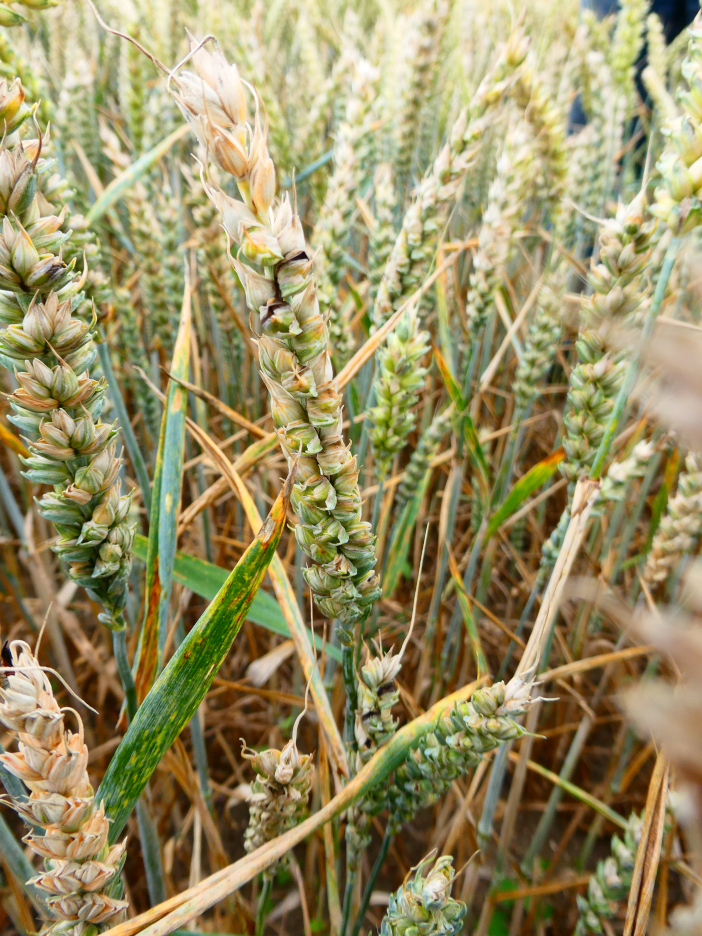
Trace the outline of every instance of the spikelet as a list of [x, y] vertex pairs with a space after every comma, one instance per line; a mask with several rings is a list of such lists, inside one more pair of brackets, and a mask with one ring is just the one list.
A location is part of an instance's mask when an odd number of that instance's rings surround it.
[[300, 219], [294, 214], [287, 196], [274, 205], [275, 170], [269, 155], [257, 112], [253, 129], [246, 124], [247, 108], [244, 89], [235, 66], [228, 64], [221, 52], [199, 52], [193, 57], [198, 74], [182, 72], [177, 79], [179, 106], [221, 170], [235, 177], [243, 202], [229, 197], [214, 185], [206, 185], [209, 197], [222, 213], [225, 230], [239, 248], [239, 256], [263, 266], [264, 276], [238, 260], [233, 262], [246, 294], [258, 340], [260, 371], [271, 395], [273, 416], [283, 449], [291, 464], [297, 462], [297, 480], [290, 500], [300, 519], [294, 530], [301, 549], [317, 564], [304, 571], [320, 612], [338, 621], [340, 641], [349, 645], [353, 639], [353, 627], [380, 593], [375, 567], [375, 540], [369, 524], [361, 519], [362, 502], [358, 484], [358, 467], [342, 435], [342, 404], [330, 361], [328, 327], [320, 312], [312, 260], [307, 249]]
[[654, 444], [646, 439], [635, 445], [629, 456], [621, 461], [612, 463], [602, 481], [598, 498], [602, 501], [619, 501], [624, 497], [629, 483], [634, 480], [639, 479], [644, 475], [655, 449]]
[[369, 240], [368, 257], [370, 292], [370, 301], [374, 304], [387, 260], [392, 250], [395, 240], [394, 217], [394, 208], [396, 197], [391, 165], [382, 162], [376, 169], [373, 182], [374, 202], [374, 225]]
[[437, 232], [442, 228], [450, 207], [466, 175], [474, 164], [480, 151], [480, 141], [489, 124], [492, 112], [516, 82], [516, 73], [526, 55], [526, 42], [520, 31], [514, 31], [494, 65], [477, 90], [467, 110], [462, 113], [452, 128], [449, 139], [419, 183], [403, 219], [402, 226], [387, 262], [372, 312], [373, 323], [379, 328], [419, 286], [433, 257]]
[[612, 855], [598, 863], [596, 871], [590, 878], [586, 896], [577, 895], [577, 901], [579, 916], [575, 929], [575, 936], [587, 936], [592, 933], [601, 936], [605, 931], [602, 921], [612, 918], [615, 913], [617, 903], [627, 898], [631, 884], [637, 849], [643, 825], [643, 816], [634, 813], [628, 819], [623, 839], [613, 835], [611, 842]]
[[564, 475], [573, 480], [591, 465], [613, 409], [615, 398], [624, 376], [625, 360], [608, 350], [610, 331], [618, 326], [635, 323], [647, 299], [644, 272], [652, 251], [651, 242], [656, 225], [646, 218], [644, 197], [640, 193], [628, 206], [620, 205], [615, 217], [606, 222], [600, 234], [600, 258], [598, 264], [593, 260], [590, 278], [593, 294], [583, 304], [583, 317], [585, 324], [576, 345], [580, 361], [571, 373], [568, 397], [568, 411], [564, 420], [567, 432], [564, 443], [567, 459], [560, 467]]
[[532, 403], [538, 393], [539, 384], [552, 364], [561, 332], [561, 307], [565, 290], [563, 273], [558, 270], [550, 273], [548, 279], [540, 290], [536, 309], [528, 329], [522, 356], [518, 362], [514, 382], [512, 387], [515, 397], [515, 410], [519, 413], [524, 413]]
[[335, 362], [344, 363], [351, 355], [351, 333], [341, 314], [338, 290], [347, 269], [345, 256], [358, 187], [362, 176], [363, 149], [374, 118], [372, 107], [376, 95], [379, 73], [366, 59], [360, 59], [355, 67], [344, 119], [338, 127], [334, 148], [334, 169], [328, 184], [325, 199], [312, 236], [313, 246], [317, 249], [316, 260], [318, 271], [318, 294], [322, 314], [329, 312], [332, 350]]
[[376, 473], [379, 478], [386, 478], [395, 455], [401, 451], [415, 423], [414, 407], [426, 375], [426, 369], [419, 363], [429, 349], [429, 334], [419, 329], [416, 309], [409, 309], [402, 318], [378, 355], [379, 372], [374, 384], [376, 405], [367, 412], [372, 425], [369, 438], [376, 465]]
[[[52, 549], [69, 564], [69, 575], [105, 608], [99, 619], [111, 627], [122, 629], [134, 531], [127, 519], [131, 497], [121, 496], [115, 438], [117, 429], [98, 420], [105, 403], [105, 381], [91, 379], [88, 370], [97, 355], [92, 327], [79, 318], [84, 277], [75, 275], [76, 258], [67, 263], [61, 258], [61, 248], [72, 235], [62, 229], [66, 211], [52, 215], [52, 199], [60, 197], [62, 183], [49, 174], [50, 165], [39, 155], [47, 140], [13, 141], [6, 135], [0, 149], [0, 214], [3, 218], [0, 240], [0, 320], [10, 326], [0, 333], [0, 360], [7, 366], [26, 368], [15, 373], [19, 386], [9, 398], [13, 414], [9, 419], [22, 430], [29, 443], [30, 456], [24, 460], [26, 478], [36, 483], [54, 486], [38, 500], [39, 513], [54, 524], [59, 535]], [[22, 117], [23, 93], [19, 82], [0, 88], [0, 120], [4, 112], [7, 129], [16, 128]]]
[[[314, 767], [312, 755], [300, 755], [294, 737], [284, 747], [282, 751], [271, 749], [258, 753], [247, 748], [243, 741], [242, 755], [250, 762], [257, 776], [252, 785], [252, 791], [249, 800], [249, 821], [244, 839], [244, 848], [249, 853], [292, 828], [300, 822], [306, 810], [309, 798]], [[267, 869], [266, 874], [274, 874], [274, 866]]]
[[425, 102], [431, 98], [436, 74], [442, 36], [451, 6], [446, 0], [429, 0], [417, 12], [411, 21], [409, 32], [402, 47], [406, 58], [404, 65], [403, 98], [399, 105], [397, 139], [397, 159], [394, 173], [397, 180], [397, 188], [401, 201], [403, 201], [410, 178], [415, 153], [421, 141], [421, 117]]
[[529, 168], [535, 165], [532, 143], [524, 125], [520, 123], [510, 129], [505, 139], [503, 150], [497, 162], [496, 173], [488, 192], [488, 201], [483, 215], [468, 293], [466, 299], [466, 314], [470, 336], [474, 341], [481, 335], [493, 306], [495, 294], [500, 286], [513, 242], [512, 236], [520, 222], [530, 178]]
[[689, 39], [687, 55], [682, 67], [682, 73], [689, 90], [678, 88], [677, 99], [683, 113], [666, 121], [664, 132], [667, 139], [665, 149], [658, 163], [662, 183], [656, 190], [654, 203], [650, 209], [652, 214], [665, 222], [677, 235], [689, 231], [698, 225], [702, 219], [702, 167], [699, 160], [702, 155], [702, 92], [700, 83], [702, 76], [702, 12], [699, 12], [687, 32]]
[[676, 494], [668, 503], [666, 512], [654, 537], [650, 553], [644, 568], [644, 578], [649, 582], [663, 582], [673, 572], [683, 556], [691, 552], [702, 531], [702, 459], [698, 454], [689, 453], [685, 461], [685, 470], [681, 473]]
[[359, 674], [357, 691], [358, 703], [355, 725], [355, 735], [362, 764], [370, 759], [371, 753], [388, 741], [397, 729], [398, 721], [392, 714], [392, 710], [399, 700], [399, 688], [396, 680], [401, 668], [401, 654], [395, 654], [392, 649], [386, 652], [380, 651], [373, 657], [369, 652]]
[[40, 102], [37, 108], [37, 114], [41, 123], [45, 124], [52, 115], [53, 110], [47, 91], [46, 78], [40, 69], [36, 67], [36, 63], [24, 56], [13, 39], [13, 33], [1, 33], [0, 38], [0, 77], [11, 83], [18, 78], [29, 101]]
[[450, 897], [455, 874], [452, 856], [442, 856], [434, 860], [435, 852], [428, 856], [416, 867], [414, 876], [403, 884], [390, 898], [387, 912], [381, 924], [380, 936], [458, 936], [463, 930], [463, 924], [467, 909], [465, 904]]
[[617, 15], [617, 20], [610, 53], [610, 59], [613, 79], [631, 107], [635, 93], [636, 66], [641, 54], [645, 40], [646, 20], [650, 6], [649, 0], [621, 0]]
[[434, 417], [429, 425], [422, 434], [416, 449], [412, 454], [406, 467], [404, 477], [398, 486], [395, 498], [395, 506], [398, 511], [413, 497], [432, 460], [437, 454], [443, 438], [451, 428], [453, 417], [452, 407], [448, 407], [442, 412]]
[[74, 733], [64, 726], [64, 713], [55, 700], [50, 682], [28, 645], [16, 639], [3, 650], [3, 660], [9, 657], [0, 692], [0, 720], [17, 738], [20, 751], [0, 754], [0, 761], [9, 772], [20, 779], [30, 791], [29, 798], [13, 803], [14, 808], [27, 824], [43, 829], [43, 835], [34, 830], [23, 839], [31, 850], [44, 859], [45, 870], [31, 881], [45, 896], [46, 904], [54, 919], [42, 932], [43, 936], [89, 936], [118, 923], [124, 918], [128, 903], [121, 898], [122, 889], [120, 877], [126, 841], [110, 846], [108, 842], [109, 823], [101, 806], [96, 808], [93, 791], [87, 775], [88, 751], [83, 738], [83, 725], [77, 713], [78, 731]]

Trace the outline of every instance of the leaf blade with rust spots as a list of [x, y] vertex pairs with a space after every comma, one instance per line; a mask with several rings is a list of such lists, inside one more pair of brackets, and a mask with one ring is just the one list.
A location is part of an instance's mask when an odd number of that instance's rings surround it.
[[172, 373], [176, 379], [169, 384], [166, 411], [167, 418], [164, 443], [164, 457], [158, 521], [159, 571], [161, 590], [159, 601], [159, 668], [161, 661], [166, 638], [177, 538], [177, 517], [181, 499], [187, 410], [187, 392], [176, 380], [188, 376], [190, 365], [191, 327], [191, 291], [186, 267], [185, 285], [180, 323], [173, 354]]
[[292, 482], [291, 474], [256, 537], [239, 561], [216, 596], [175, 653], [146, 696], [113, 757], [97, 793], [97, 801], [103, 803], [111, 822], [110, 839], [113, 843], [119, 836], [141, 793], [159, 762], [197, 710], [239, 631], [275, 553], [285, 522]]
[[[173, 579], [191, 590], [197, 595], [211, 601], [227, 579], [228, 573], [226, 569], [195, 556], [178, 551], [175, 558]], [[260, 590], [256, 594], [246, 619], [273, 633], [290, 638], [291, 633], [277, 601], [266, 591]], [[316, 645], [318, 651], [334, 658], [337, 662], [341, 662], [342, 656], [338, 648], [329, 643], [325, 643], [322, 636], [307, 629], [308, 640]], [[146, 561], [148, 542], [144, 536], [136, 534], [133, 550], [135, 557]]]
[[135, 674], [134, 679], [138, 702], [141, 703], [153, 682], [158, 664], [158, 613], [160, 598], [159, 568], [158, 517], [162, 479], [162, 470], [167, 412], [164, 408], [155, 463], [148, 539], [146, 557], [146, 568], [144, 598], [144, 613], [138, 647], [134, 664]]
[[519, 508], [528, 497], [554, 474], [565, 455], [564, 450], [560, 448], [535, 465], [515, 483], [504, 501], [491, 517], [487, 528], [485, 540], [486, 542]]
[[187, 407], [187, 391], [176, 380], [188, 377], [190, 362], [191, 325], [191, 294], [186, 270], [186, 279], [180, 323], [173, 354], [172, 371], [175, 379], [170, 382], [162, 422], [155, 468], [152, 504], [150, 516], [144, 615], [135, 679], [138, 702], [142, 702], [161, 668], [166, 637], [177, 541], [177, 516], [181, 498]]

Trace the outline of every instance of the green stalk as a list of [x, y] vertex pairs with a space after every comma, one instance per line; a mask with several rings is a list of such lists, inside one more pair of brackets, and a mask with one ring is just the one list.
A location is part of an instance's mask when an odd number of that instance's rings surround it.
[[111, 400], [118, 418], [123, 439], [139, 484], [145, 509], [149, 514], [151, 509], [151, 488], [150, 481], [144, 458], [131, 425], [118, 382], [113, 370], [107, 344], [104, 340], [97, 343], [98, 355], [103, 373], [107, 381]]
[[506, 770], [508, 756], [513, 746], [511, 741], [499, 747], [493, 759], [490, 775], [485, 795], [483, 809], [477, 828], [478, 843], [482, 851], [486, 848], [491, 839], [494, 815], [499, 798]]
[[341, 649], [342, 655], [342, 669], [346, 694], [345, 713], [345, 737], [347, 745], [354, 746], [354, 729], [355, 713], [357, 706], [357, 698], [355, 668], [354, 663], [355, 649], [353, 645], [342, 645]]
[[267, 914], [266, 906], [270, 897], [272, 885], [272, 878], [268, 875], [264, 875], [262, 887], [258, 900], [255, 924], [255, 936], [263, 936]]
[[[392, 837], [389, 824], [388, 824], [377, 856], [370, 873], [368, 881], [364, 890], [361, 902], [351, 934], [351, 936], [358, 936], [365, 917], [378, 876], [387, 856]], [[342, 930], [341, 936], [345, 936], [345, 931]]]
[[[527, 877], [531, 876], [534, 860], [540, 855], [541, 850], [555, 818], [556, 813], [564, 792], [564, 787], [556, 785], [553, 789], [530, 844], [520, 866], [522, 871]], [[581, 720], [559, 774], [560, 780], [566, 782], [570, 780], [578, 763], [583, 747], [586, 742], [593, 725], [593, 721], [588, 715]]]
[[378, 490], [375, 496], [372, 515], [371, 524], [373, 531], [377, 533], [378, 519], [382, 500], [383, 488], [384, 490], [385, 477], [380, 477], [378, 485]]
[[357, 871], [347, 871], [342, 914], [342, 919], [340, 932], [340, 936], [346, 936], [350, 920], [353, 897], [353, 893], [355, 889], [357, 878]]
[[126, 639], [126, 627], [123, 617], [120, 626], [112, 630], [113, 644], [113, 651], [121, 684], [125, 692], [125, 698], [128, 716], [130, 721], [134, 718], [138, 707], [136, 691], [133, 676], [128, 657]]

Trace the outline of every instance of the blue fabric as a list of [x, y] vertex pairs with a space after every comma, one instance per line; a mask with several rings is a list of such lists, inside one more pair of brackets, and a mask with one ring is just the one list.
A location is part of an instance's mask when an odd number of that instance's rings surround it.
[[[661, 19], [666, 35], [667, 41], [671, 42], [694, 18], [700, 7], [698, 0], [652, 0], [651, 11], [656, 13]], [[591, 9], [601, 18], [615, 12], [618, 6], [617, 0], [581, 0], [581, 9]]]
[[[664, 30], [668, 44], [691, 23], [700, 8], [700, 0], [652, 0], [651, 11], [656, 13], [660, 17]], [[618, 5], [618, 0], [581, 0], [581, 10], [593, 10], [598, 17], [602, 18], [617, 11]], [[573, 103], [569, 121], [569, 131], [573, 132], [581, 128], [587, 121], [579, 96]], [[645, 94], [644, 89], [640, 87], [640, 92], [645, 100]], [[643, 68], [643, 59], [639, 64], [639, 71]]]

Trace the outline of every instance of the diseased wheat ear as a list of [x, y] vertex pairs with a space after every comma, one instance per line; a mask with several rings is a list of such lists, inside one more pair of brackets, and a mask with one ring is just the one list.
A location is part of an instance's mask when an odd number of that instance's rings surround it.
[[515, 676], [508, 684], [501, 682], [484, 689], [475, 689], [469, 701], [457, 706], [440, 720], [420, 741], [417, 747], [397, 770], [388, 794], [388, 801], [394, 805], [390, 821], [392, 830], [396, 832], [422, 808], [436, 801], [448, 788], [452, 781], [476, 767], [485, 754], [506, 742], [523, 736], [525, 730], [517, 719], [532, 705], [531, 684]]
[[77, 733], [66, 728], [65, 715], [54, 697], [50, 681], [27, 644], [22, 641], [12, 641], [6, 649], [9, 656], [0, 689], [0, 721], [12, 732], [18, 743], [18, 751], [0, 754], [0, 760], [5, 768], [24, 783], [30, 792], [29, 798], [12, 805], [27, 824], [43, 829], [43, 835], [33, 830], [23, 839], [31, 850], [44, 859], [45, 870], [31, 881], [44, 893], [47, 907], [54, 919], [43, 931], [44, 936], [89, 936], [123, 920], [129, 903], [122, 899], [121, 869], [124, 862], [126, 839], [112, 846], [108, 844], [109, 822], [101, 806], [96, 809], [93, 790], [87, 775], [88, 751], [83, 738], [83, 725], [77, 713], [71, 714], [78, 724]]
[[669, 501], [664, 515], [654, 537], [650, 552], [644, 570], [644, 578], [650, 582], [663, 582], [674, 570], [684, 555], [691, 553], [702, 532], [702, 456], [691, 453], [686, 457], [684, 471], [681, 472], [676, 493]]
[[579, 914], [575, 929], [575, 936], [588, 936], [593, 933], [598, 936], [606, 931], [602, 921], [612, 918], [615, 914], [617, 902], [626, 900], [631, 886], [637, 849], [643, 825], [643, 816], [635, 813], [629, 817], [623, 838], [614, 835], [611, 840], [611, 855], [598, 863], [596, 871], [590, 878], [586, 896], [577, 895], [577, 903]]
[[656, 224], [647, 219], [644, 196], [638, 195], [628, 206], [620, 205], [614, 218], [607, 221], [600, 234], [599, 263], [593, 259], [590, 280], [593, 293], [583, 304], [582, 315], [584, 324], [577, 342], [579, 362], [571, 373], [568, 397], [568, 411], [564, 419], [567, 435], [563, 443], [567, 457], [560, 470], [572, 481], [591, 466], [608, 423], [626, 366], [624, 355], [611, 348], [611, 331], [618, 327], [635, 323], [648, 302], [645, 270], [652, 253], [652, 241]]
[[372, 311], [373, 321], [377, 328], [384, 323], [421, 284], [434, 254], [437, 234], [441, 229], [463, 181], [480, 151], [480, 141], [489, 126], [492, 113], [514, 84], [518, 70], [526, 55], [528, 44], [519, 30], [512, 34], [491, 70], [481, 84], [468, 107], [457, 120], [450, 133], [450, 137], [418, 185], [403, 219], [402, 226], [387, 262]]
[[246, 121], [247, 109], [244, 89], [235, 66], [227, 64], [221, 52], [209, 53], [200, 49], [193, 58], [199, 74], [182, 72], [178, 79], [178, 103], [220, 168], [235, 177], [242, 200], [232, 199], [213, 184], [205, 186], [209, 196], [222, 214], [224, 227], [243, 257], [263, 268], [262, 274], [239, 260], [233, 262], [243, 286], [257, 336], [261, 373], [271, 396], [271, 406], [282, 447], [290, 463], [297, 462], [297, 478], [291, 502], [300, 519], [294, 530], [299, 545], [315, 564], [304, 571], [321, 613], [338, 620], [340, 640], [347, 645], [353, 641], [353, 627], [381, 592], [375, 569], [375, 538], [368, 523], [362, 520], [357, 463], [343, 437], [341, 397], [335, 381], [330, 355], [328, 327], [320, 310], [313, 268], [299, 217], [294, 213], [287, 196], [274, 205], [275, 174], [257, 112], [253, 129]]
[[678, 90], [677, 99], [682, 109], [682, 114], [668, 120], [665, 125], [666, 147], [657, 165], [663, 182], [656, 190], [654, 203], [650, 211], [666, 223], [678, 235], [692, 230], [702, 222], [702, 181], [699, 146], [699, 136], [702, 131], [702, 122], [700, 118], [700, 81], [702, 77], [702, 11], [687, 30], [689, 38], [687, 57], [682, 65], [682, 73], [689, 90], [682, 88]]
[[322, 315], [329, 311], [330, 318], [329, 327], [334, 362], [340, 367], [350, 358], [352, 351], [351, 332], [343, 318], [339, 294], [339, 289], [347, 269], [346, 253], [351, 232], [351, 223], [356, 207], [356, 199], [364, 164], [368, 159], [373, 123], [376, 118], [373, 108], [377, 92], [379, 73], [366, 59], [359, 58], [354, 67], [350, 95], [346, 105], [345, 118], [339, 125], [334, 146], [334, 169], [328, 184], [325, 200], [320, 210], [311, 239], [313, 248], [317, 249], [316, 258], [319, 299]]
[[[293, 738], [282, 750], [272, 749], [257, 753], [243, 746], [242, 755], [250, 761], [257, 776], [252, 785], [249, 801], [249, 821], [244, 838], [244, 846], [247, 852], [251, 852], [285, 832], [300, 822], [307, 808], [314, 769], [312, 755], [301, 755]], [[269, 868], [267, 873], [271, 875], [275, 869]]]
[[378, 353], [379, 372], [374, 384], [375, 405], [369, 409], [368, 414], [372, 427], [369, 436], [378, 478], [385, 478], [390, 470], [394, 457], [403, 449], [407, 437], [414, 427], [416, 417], [414, 411], [427, 371], [420, 363], [429, 349], [429, 334], [419, 328], [418, 317], [416, 309], [409, 309]]
[[[401, 667], [401, 653], [396, 654], [392, 650], [385, 652], [380, 651], [375, 655], [369, 654], [358, 675], [357, 684], [358, 707], [355, 714], [354, 735], [357, 749], [350, 754], [355, 762], [352, 766], [355, 774], [369, 761], [381, 746], [387, 742], [397, 729], [399, 720], [391, 713], [400, 696], [397, 680]], [[347, 847], [347, 860], [352, 870], [358, 870], [361, 855], [371, 842], [370, 828], [372, 815], [384, 809], [387, 804], [386, 790], [381, 786], [355, 805], [347, 815], [346, 837]]]
[[76, 257], [65, 263], [62, 253], [73, 241], [73, 232], [64, 228], [66, 207], [59, 207], [63, 185], [51, 172], [52, 162], [41, 155], [48, 146], [48, 139], [21, 139], [22, 123], [28, 114], [20, 81], [0, 83], [0, 117], [8, 131], [0, 143], [0, 290], [0, 320], [8, 325], [0, 334], [0, 362], [14, 369], [19, 387], [8, 397], [13, 413], [9, 418], [23, 433], [31, 454], [23, 460], [25, 477], [36, 483], [54, 486], [38, 500], [39, 513], [53, 523], [59, 536], [52, 548], [68, 564], [69, 574], [104, 608], [100, 619], [112, 628], [124, 628], [122, 610], [126, 602], [134, 529], [129, 521], [130, 497], [122, 494], [118, 474], [121, 462], [116, 453], [116, 427], [99, 421], [105, 402], [106, 381], [92, 379], [88, 372], [96, 357], [94, 311], [89, 325], [79, 315], [87, 315], [81, 291], [87, 277], [76, 274]]
[[381, 924], [380, 936], [452, 936], [458, 936], [463, 930], [463, 925], [467, 910], [465, 904], [452, 898], [451, 891], [455, 873], [452, 856], [442, 856], [434, 861], [434, 852], [422, 861], [414, 871], [414, 875], [403, 883], [395, 893], [391, 894], [387, 912]]

